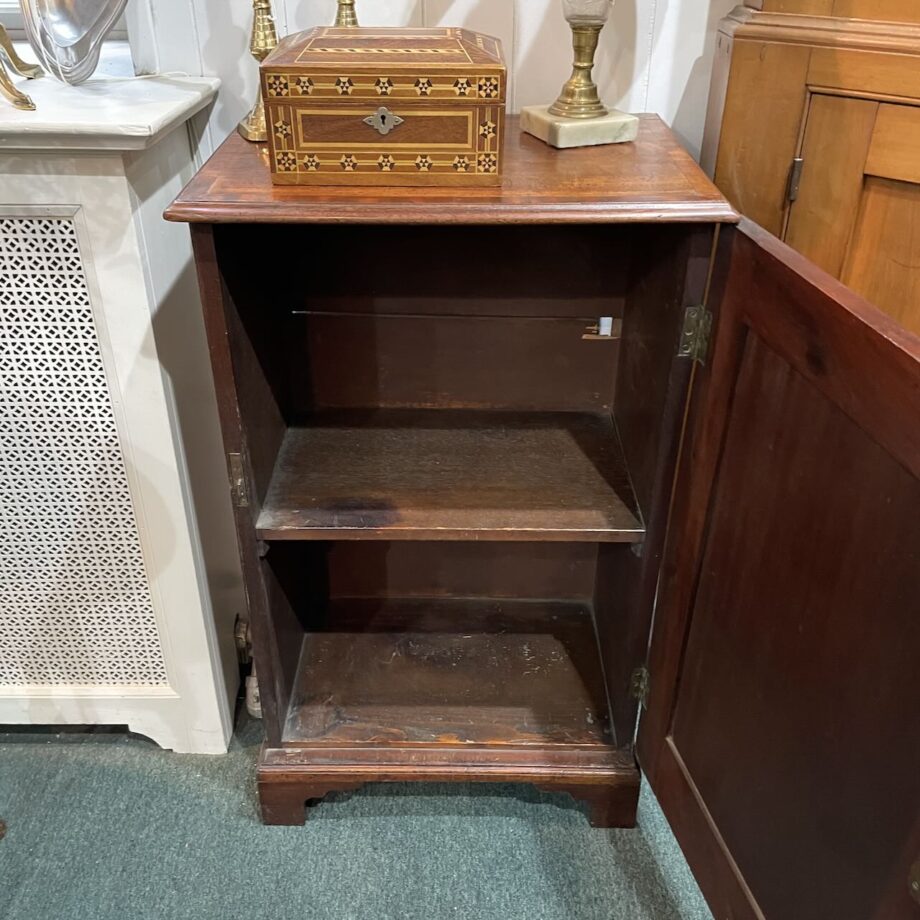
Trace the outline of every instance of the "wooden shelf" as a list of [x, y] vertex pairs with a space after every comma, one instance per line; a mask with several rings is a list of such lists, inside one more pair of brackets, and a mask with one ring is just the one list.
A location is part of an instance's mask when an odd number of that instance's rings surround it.
[[583, 746], [613, 748], [606, 697], [590, 607], [576, 603], [531, 601], [430, 599], [336, 601], [328, 612], [325, 630], [306, 634], [283, 737], [284, 745], [467, 745], [523, 747]]
[[640, 542], [644, 532], [611, 418], [573, 413], [514, 414], [441, 410], [385, 410], [318, 415], [310, 426], [290, 429], [285, 437], [257, 526], [259, 537], [266, 540], [314, 539], [463, 540], [549, 540], [615, 542]]

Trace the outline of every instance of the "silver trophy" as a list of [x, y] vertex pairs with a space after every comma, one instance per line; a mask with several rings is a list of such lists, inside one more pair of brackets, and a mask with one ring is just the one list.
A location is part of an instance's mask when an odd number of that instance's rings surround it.
[[32, 48], [47, 71], [64, 83], [77, 84], [89, 78], [96, 68], [104, 39], [121, 16], [127, 4], [127, 0], [20, 0], [26, 34]]

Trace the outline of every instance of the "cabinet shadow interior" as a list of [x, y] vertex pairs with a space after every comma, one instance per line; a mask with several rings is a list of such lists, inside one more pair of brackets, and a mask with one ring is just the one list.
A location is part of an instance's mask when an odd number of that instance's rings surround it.
[[[302, 823], [305, 802], [370, 781], [524, 781], [582, 799], [595, 826], [634, 825], [639, 782], [633, 743], [653, 601], [693, 360], [687, 309], [703, 302], [717, 224], [736, 217], [656, 119], [646, 119], [636, 150], [551, 151], [531, 137], [510, 138], [504, 190], [450, 190], [272, 189], [256, 150], [235, 137], [226, 142], [167, 215], [191, 221], [235, 499], [266, 733], [259, 774], [262, 815], [267, 823]], [[573, 206], [560, 217], [560, 191]]]

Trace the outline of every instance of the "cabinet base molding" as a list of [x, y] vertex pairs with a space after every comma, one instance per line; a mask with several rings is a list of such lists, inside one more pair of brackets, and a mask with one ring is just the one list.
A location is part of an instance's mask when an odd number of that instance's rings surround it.
[[331, 793], [353, 791], [369, 783], [404, 782], [486, 782], [531, 784], [544, 792], [566, 793], [588, 805], [588, 817], [593, 828], [635, 827], [640, 775], [631, 750], [581, 751], [573, 747], [554, 751], [472, 746], [457, 747], [407, 746], [359, 746], [347, 748], [263, 748], [258, 768], [258, 789], [263, 823], [271, 825], [302, 825], [307, 817], [306, 805]]

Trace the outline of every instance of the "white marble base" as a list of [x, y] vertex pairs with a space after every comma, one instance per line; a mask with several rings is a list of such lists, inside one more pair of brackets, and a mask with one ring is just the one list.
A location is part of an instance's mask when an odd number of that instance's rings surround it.
[[606, 116], [589, 119], [575, 119], [549, 114], [549, 106], [531, 106], [522, 109], [520, 126], [522, 130], [557, 148], [568, 148], [630, 142], [637, 138], [639, 119], [635, 116], [612, 109]]

